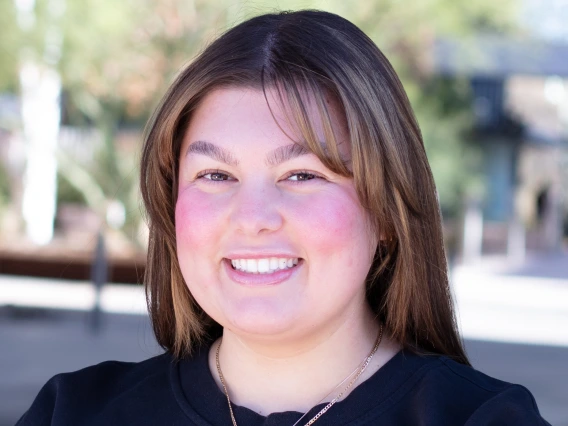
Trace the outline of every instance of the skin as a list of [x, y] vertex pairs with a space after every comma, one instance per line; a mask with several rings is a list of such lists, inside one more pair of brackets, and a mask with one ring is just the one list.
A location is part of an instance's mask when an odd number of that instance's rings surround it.
[[[378, 239], [370, 229], [370, 221], [358, 200], [352, 179], [336, 175], [324, 166], [315, 155], [308, 153], [274, 164], [267, 161], [274, 151], [294, 143], [288, 135], [297, 135], [276, 101], [275, 92], [268, 90], [267, 96], [272, 112], [262, 91], [243, 88], [223, 88], [210, 93], [194, 112], [181, 148], [178, 196], [176, 207], [176, 227], [178, 259], [184, 279], [196, 300], [209, 315], [224, 327], [220, 359], [232, 401], [263, 414], [285, 410], [307, 411], [358, 366], [372, 348], [378, 333], [378, 324], [365, 300], [364, 280], [369, 270]], [[267, 253], [300, 258], [300, 263], [285, 280], [250, 285], [238, 282], [227, 268], [227, 258], [264, 257]], [[348, 162], [347, 130], [338, 108], [330, 100], [329, 107], [343, 155]], [[386, 337], [361, 382], [395, 354], [398, 347]], [[226, 154], [223, 159], [195, 146], [204, 142], [214, 145]], [[321, 141], [324, 136], [315, 109], [307, 105]], [[210, 353], [210, 367], [215, 378], [219, 383], [214, 360], [215, 342]]]

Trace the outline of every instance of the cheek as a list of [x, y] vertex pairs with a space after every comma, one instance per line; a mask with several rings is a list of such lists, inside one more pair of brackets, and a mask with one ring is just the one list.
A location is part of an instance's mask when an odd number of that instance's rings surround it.
[[213, 241], [216, 234], [222, 231], [220, 224], [224, 222], [220, 220], [222, 207], [218, 199], [214, 203], [212, 199], [202, 192], [196, 191], [186, 190], [178, 196], [175, 212], [175, 224], [178, 249], [182, 250], [193, 247], [200, 247], [205, 248], [208, 242]]
[[352, 250], [361, 251], [367, 251], [372, 244], [369, 240], [370, 236], [364, 215], [357, 201], [348, 196], [339, 197], [322, 197], [310, 200], [308, 205], [302, 206], [295, 213], [297, 217], [294, 222], [302, 224], [302, 233], [305, 237], [305, 241], [309, 243], [311, 248], [316, 248], [317, 252], [326, 256], [339, 255], [344, 255], [348, 257], [347, 261], [351, 264]]

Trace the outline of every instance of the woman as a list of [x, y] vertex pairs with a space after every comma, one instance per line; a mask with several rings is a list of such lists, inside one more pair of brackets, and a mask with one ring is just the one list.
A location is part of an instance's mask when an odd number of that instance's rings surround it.
[[336, 15], [314, 11], [261, 15], [233, 28], [208, 47], [175, 81], [149, 124], [142, 159], [141, 187], [151, 229], [145, 282], [154, 332], [167, 353], [138, 364], [109, 362], [74, 373], [56, 376], [43, 389], [19, 425], [186, 425], [293, 425], [297, 424], [472, 425], [544, 425], [533, 398], [525, 388], [490, 378], [470, 368], [455, 326], [442, 241], [441, 223], [435, 189], [418, 127], [401, 84], [386, 58], [358, 28]]

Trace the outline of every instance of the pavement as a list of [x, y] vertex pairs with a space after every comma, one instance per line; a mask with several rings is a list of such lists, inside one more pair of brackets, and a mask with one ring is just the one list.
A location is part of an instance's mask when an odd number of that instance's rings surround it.
[[[98, 297], [90, 284], [85, 282], [69, 282], [0, 275], [0, 426], [13, 425], [30, 404], [43, 384], [56, 373], [75, 370], [110, 359], [129, 361], [140, 361], [161, 352], [154, 339], [144, 306], [144, 296], [141, 287], [116, 284], [106, 286], [99, 298], [102, 315], [99, 322], [90, 310]], [[465, 339], [466, 350], [475, 368], [494, 377], [526, 386], [534, 395], [543, 416], [554, 426], [568, 426], [568, 254], [552, 256], [531, 256], [522, 264], [514, 264], [503, 258], [485, 258], [476, 263], [455, 267], [452, 272], [452, 286], [457, 305], [459, 326]]]
[[0, 426], [13, 426], [17, 420], [29, 407], [42, 386], [49, 378], [58, 373], [73, 371], [108, 360], [141, 361], [162, 352], [155, 341], [147, 317], [141, 315], [105, 314], [102, 318], [98, 332], [91, 330], [92, 318], [90, 312], [55, 310], [40, 308], [5, 307], [0, 309]]
[[458, 321], [462, 335], [467, 338], [513, 343], [546, 345], [568, 347], [568, 255], [555, 255], [550, 257], [537, 256], [529, 258], [525, 264], [512, 263], [501, 257], [486, 258], [476, 263], [456, 266], [451, 273], [452, 289], [456, 302]]

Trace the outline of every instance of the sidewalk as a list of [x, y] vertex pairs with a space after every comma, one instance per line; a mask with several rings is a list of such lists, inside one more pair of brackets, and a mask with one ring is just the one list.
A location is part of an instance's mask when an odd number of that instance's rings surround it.
[[550, 345], [568, 347], [568, 254], [557, 254], [548, 256], [541, 255], [528, 257], [522, 265], [510, 264], [504, 257], [486, 257], [473, 264], [456, 266], [452, 272], [452, 286], [457, 306], [459, 326], [465, 338], [516, 343]]
[[[98, 335], [90, 329], [90, 311], [95, 300], [94, 288], [87, 282], [72, 282], [0, 275], [0, 340], [4, 349], [0, 351], [0, 426], [11, 426], [29, 406], [42, 385], [55, 373], [71, 371], [109, 359], [139, 361], [161, 352], [154, 339], [146, 313], [144, 293], [140, 286], [113, 284], [105, 286], [100, 297], [102, 311], [109, 313], [102, 318], [102, 327]], [[544, 417], [556, 426], [568, 426], [568, 370], [566, 363], [568, 356], [568, 264], [563, 258], [531, 261], [530, 271], [554, 271], [554, 276], [520, 275], [518, 269], [497, 258], [487, 258], [474, 265], [457, 267], [453, 271], [453, 289], [457, 302], [460, 326], [466, 340], [466, 349], [474, 367], [492, 376], [526, 386], [534, 395]]]
[[89, 313], [78, 311], [0, 307], [0, 340], [1, 344], [0, 357], [0, 426], [13, 426], [17, 420], [29, 407], [42, 386], [54, 375], [63, 372], [73, 371], [108, 360], [133, 361], [141, 361], [162, 352], [155, 340], [147, 316], [107, 314], [102, 318], [100, 330], [96, 333], [90, 328], [91, 320]]
[[[94, 286], [86, 281], [75, 281], [28, 277], [4, 275], [0, 275], [0, 305], [10, 305], [20, 307], [32, 307], [54, 309], [65, 309], [77, 311], [87, 311], [92, 309], [96, 300], [96, 292]], [[141, 285], [118, 284], [112, 283], [104, 286], [100, 295], [100, 304], [102, 312], [122, 314], [147, 314], [145, 296]]]

